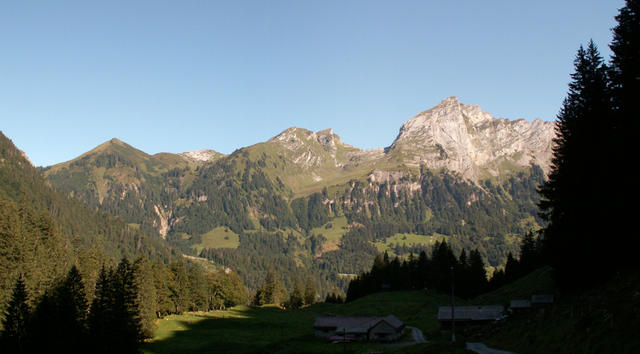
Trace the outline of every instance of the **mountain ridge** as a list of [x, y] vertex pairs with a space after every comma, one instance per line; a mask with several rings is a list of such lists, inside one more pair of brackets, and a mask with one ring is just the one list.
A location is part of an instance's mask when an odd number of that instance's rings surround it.
[[[478, 247], [493, 267], [502, 263], [508, 253], [516, 250], [518, 235], [540, 226], [536, 211], [536, 187], [544, 177], [545, 159], [535, 158], [535, 149], [527, 147], [527, 142], [534, 139], [550, 144], [545, 133], [552, 124], [496, 119], [476, 106], [463, 105], [454, 98], [447, 98], [439, 105], [406, 121], [390, 147], [365, 150], [347, 144], [331, 129], [313, 131], [297, 127], [289, 127], [273, 137], [225, 155], [206, 150], [189, 153], [149, 155], [117, 139], [113, 139], [71, 161], [40, 170], [51, 184], [65, 194], [81, 199], [91, 207], [119, 216], [127, 223], [148, 234], [153, 234], [188, 254], [205, 256], [221, 264], [232, 264], [247, 271], [252, 269], [243, 263], [260, 241], [267, 253], [292, 252], [296, 261], [286, 266], [293, 269], [295, 264], [304, 264], [307, 270], [317, 266], [327, 283], [341, 284], [335, 274], [356, 273], [368, 268], [371, 257], [380, 246], [398, 252], [419, 252], [420, 248], [446, 238], [458, 248]], [[237, 250], [215, 251], [215, 242], [233, 233], [238, 235]], [[469, 160], [476, 149], [491, 148], [478, 163]], [[287, 239], [286, 244], [275, 246], [268, 238], [275, 234]], [[421, 240], [419, 245], [406, 244], [400, 233], [411, 234], [410, 240]], [[243, 274], [252, 283], [258, 280], [256, 275]], [[529, 140], [519, 137], [520, 132], [528, 133]], [[486, 147], [487, 138], [496, 143]], [[241, 257], [241, 262], [231, 261], [232, 257]]]

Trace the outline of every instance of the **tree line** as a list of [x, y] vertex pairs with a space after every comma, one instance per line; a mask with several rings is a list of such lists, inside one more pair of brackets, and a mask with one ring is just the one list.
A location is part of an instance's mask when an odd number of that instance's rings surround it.
[[[401, 260], [397, 257], [391, 260], [387, 253], [376, 255], [371, 270], [361, 274], [350, 282], [347, 290], [346, 301], [351, 301], [369, 294], [382, 291], [430, 289], [446, 293], [450, 293], [454, 284], [456, 296], [467, 299], [472, 298], [488, 291], [494, 290], [527, 274], [544, 264], [541, 242], [535, 236], [532, 231], [524, 237], [520, 247], [520, 256], [517, 260], [510, 252], [504, 269], [497, 269], [488, 280], [483, 258], [477, 250], [473, 250], [468, 253], [463, 248], [457, 258], [447, 241], [437, 242], [432, 248], [429, 256], [423, 249], [416, 258], [411, 254], [405, 259]], [[327, 299], [331, 302], [340, 301], [333, 295]]]
[[317, 300], [316, 281], [313, 276], [309, 275], [303, 284], [300, 277], [296, 277], [290, 295], [274, 269], [269, 269], [265, 277], [264, 284], [256, 292], [253, 301], [254, 305], [260, 306], [272, 304], [274, 305], [292, 309], [297, 309], [314, 304]]
[[246, 289], [239, 275], [228, 271], [206, 271], [200, 264], [175, 261], [167, 265], [158, 261], [152, 262], [142, 255], [132, 263], [125, 257], [114, 267], [102, 265], [91, 292], [86, 290], [84, 277], [74, 264], [65, 276], [56, 280], [42, 295], [31, 294], [26, 286], [27, 276], [20, 274], [17, 278], [5, 314], [0, 335], [0, 346], [9, 353], [63, 352], [68, 353], [134, 353], [145, 338], [152, 338], [156, 319], [165, 315], [190, 311], [207, 311], [247, 303], [248, 299]]

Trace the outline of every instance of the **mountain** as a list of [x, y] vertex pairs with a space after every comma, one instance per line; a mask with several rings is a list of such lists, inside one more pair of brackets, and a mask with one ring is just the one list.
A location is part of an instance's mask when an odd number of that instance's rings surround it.
[[191, 171], [202, 164], [214, 161], [224, 156], [212, 150], [203, 150], [179, 154], [161, 153], [151, 156], [115, 138], [102, 144], [88, 152], [70, 161], [52, 166], [43, 169], [44, 175], [56, 188], [87, 203], [90, 207], [102, 210], [121, 217], [127, 222], [146, 231], [165, 237], [171, 226], [166, 222], [171, 216], [171, 209], [167, 203], [170, 196], [178, 193], [178, 188], [188, 183], [189, 176], [181, 176], [186, 171]]
[[477, 248], [493, 267], [504, 263], [508, 252], [517, 252], [519, 237], [529, 230], [538, 228], [541, 222], [537, 215], [537, 189], [548, 169], [553, 133], [553, 122], [496, 119], [476, 106], [465, 105], [452, 97], [404, 122], [395, 141], [386, 148], [363, 150], [344, 143], [330, 128], [316, 132], [292, 126], [269, 140], [239, 149], [226, 156], [207, 149], [190, 153], [150, 155], [114, 138], [73, 160], [43, 169], [44, 176], [58, 190], [83, 201], [93, 208], [119, 216], [132, 226], [163, 239], [187, 253], [200, 255], [239, 270], [250, 288], [256, 288], [262, 272], [275, 265], [283, 272], [285, 284], [293, 283], [296, 273], [312, 272], [327, 289], [346, 286], [345, 274], [358, 273], [369, 268], [376, 252], [385, 251], [398, 255], [420, 252], [438, 240], [448, 240], [455, 250]]
[[431, 169], [445, 168], [460, 173], [465, 179], [476, 180], [502, 176], [512, 171], [522, 170], [532, 164], [539, 165], [547, 174], [552, 152], [552, 140], [555, 134], [554, 123], [537, 119], [532, 122], [521, 119], [517, 120], [497, 119], [482, 111], [479, 106], [462, 104], [454, 97], [449, 97], [433, 108], [417, 115], [403, 124], [397, 138], [387, 150], [388, 155], [400, 154], [404, 163], [415, 166], [424, 165]]
[[177, 253], [166, 244], [145, 234], [136, 228], [125, 224], [122, 220], [102, 211], [93, 210], [80, 201], [56, 190], [50, 184], [13, 143], [0, 132], [0, 314], [2, 314], [18, 274], [23, 274], [27, 288], [34, 301], [64, 275], [74, 263], [78, 265], [87, 286], [91, 289], [102, 264], [110, 264], [122, 256], [132, 257], [139, 254], [145, 254], [154, 258], [168, 260]]

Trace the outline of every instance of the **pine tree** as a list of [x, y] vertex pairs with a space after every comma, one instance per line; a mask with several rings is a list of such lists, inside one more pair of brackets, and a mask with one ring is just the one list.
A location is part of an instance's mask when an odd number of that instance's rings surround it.
[[520, 249], [520, 257], [519, 261], [520, 265], [521, 275], [526, 275], [540, 266], [540, 258], [537, 247], [533, 232], [528, 232], [523, 238]]
[[158, 308], [157, 305], [158, 302], [156, 288], [154, 284], [154, 278], [153, 269], [148, 259], [144, 256], [140, 256], [136, 260], [133, 265], [135, 280], [135, 284], [138, 291], [136, 300], [139, 312], [141, 330], [144, 337], [149, 338], [153, 336], [153, 332], [155, 328], [155, 321], [157, 317]]
[[21, 353], [25, 351], [25, 341], [27, 334], [28, 323], [30, 315], [30, 309], [28, 305], [28, 296], [22, 276], [20, 274], [16, 281], [9, 304], [7, 309], [5, 318], [2, 324], [3, 330], [0, 339], [0, 345], [9, 352]]
[[316, 301], [316, 287], [315, 280], [313, 276], [309, 275], [306, 280], [305, 284], [304, 293], [304, 304], [308, 306], [314, 304]]
[[508, 283], [512, 282], [518, 278], [520, 277], [520, 269], [518, 260], [514, 258], [512, 254], [510, 253], [509, 252], [507, 259], [504, 272], [505, 272], [505, 279], [506, 283]]
[[485, 265], [480, 253], [477, 249], [470, 252], [469, 261], [469, 272], [470, 292], [469, 296], [472, 297], [480, 294], [486, 291], [488, 286]]
[[143, 338], [141, 329], [137, 297], [138, 296], [133, 267], [126, 258], [123, 258], [118, 265], [113, 275], [114, 291], [115, 297], [113, 305], [114, 322], [112, 328], [114, 332], [111, 339], [117, 348], [116, 351], [122, 353], [136, 353]]
[[89, 335], [91, 342], [92, 351], [98, 353], [109, 353], [113, 352], [110, 337], [114, 323], [114, 317], [113, 310], [115, 298], [112, 272], [103, 265], [97, 279], [95, 287], [94, 298], [90, 308], [90, 312], [88, 317]]
[[[574, 61], [575, 71], [572, 75], [572, 81], [569, 85], [569, 92], [556, 122], [556, 135], [549, 178], [540, 190], [541, 200], [539, 204], [541, 215], [547, 222], [544, 232], [545, 248], [555, 272], [559, 285], [568, 288], [575, 288], [593, 281], [602, 270], [595, 267], [595, 260], [602, 256], [600, 238], [606, 231], [606, 220], [601, 220], [606, 213], [606, 192], [602, 189], [595, 189], [610, 172], [603, 168], [594, 168], [593, 161], [605, 161], [612, 153], [607, 140], [602, 138], [603, 131], [608, 132], [601, 123], [611, 121], [610, 95], [607, 86], [606, 68], [594, 44], [591, 42], [586, 50], [581, 46]], [[505, 270], [506, 278], [510, 277], [509, 272]]]
[[88, 305], [82, 277], [74, 264], [68, 273], [64, 281], [58, 289], [55, 295], [56, 299], [57, 327], [64, 330], [58, 331], [57, 340], [65, 350], [70, 353], [81, 353], [86, 351], [87, 324], [86, 324], [88, 309]]
[[304, 294], [305, 289], [300, 279], [296, 277], [294, 284], [293, 290], [290, 296], [289, 301], [289, 306], [294, 309], [298, 309], [302, 307], [305, 303], [305, 299]]
[[[640, 152], [635, 141], [640, 127], [640, 106], [637, 101], [640, 88], [640, 0], [626, 0], [626, 6], [620, 9], [616, 19], [618, 23], [613, 30], [613, 40], [610, 47], [613, 54], [611, 58], [608, 73], [612, 91], [615, 122], [609, 141], [617, 154], [610, 156], [614, 166], [622, 167], [628, 165], [629, 161], [635, 161]], [[628, 206], [640, 199], [640, 193], [636, 185], [636, 173], [613, 173], [604, 185], [617, 186], [611, 189], [606, 202], [608, 208], [605, 215], [609, 227], [608, 231], [619, 238], [621, 242], [603, 242], [603, 251], [611, 255], [615, 253], [616, 257], [610, 256], [606, 263], [612, 267], [625, 268], [638, 268], [640, 264], [635, 259], [634, 248], [625, 246], [629, 242], [626, 238], [630, 236], [629, 230], [636, 228], [633, 222], [636, 217], [635, 209]]]
[[261, 305], [272, 304], [279, 305], [285, 301], [287, 295], [286, 290], [284, 286], [274, 270], [270, 268], [265, 278], [264, 286], [260, 290], [260, 292], [258, 304]]
[[190, 304], [189, 278], [184, 261], [175, 261], [168, 265], [172, 275], [172, 280], [169, 282], [172, 302], [175, 306], [174, 313], [181, 313], [189, 310]]

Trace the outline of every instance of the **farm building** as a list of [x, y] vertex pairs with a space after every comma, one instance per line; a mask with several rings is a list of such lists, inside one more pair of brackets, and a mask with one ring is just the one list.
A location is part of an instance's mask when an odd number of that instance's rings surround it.
[[397, 339], [401, 336], [405, 326], [403, 322], [393, 315], [382, 317], [356, 317], [334, 316], [321, 316], [316, 318], [314, 325], [315, 336], [338, 340], [346, 340], [363, 341], [367, 340], [374, 341], [392, 341]]
[[512, 312], [520, 312], [526, 310], [531, 309], [532, 305], [530, 300], [511, 300], [510, 303], [509, 310]]
[[535, 294], [531, 296], [531, 302], [532, 306], [541, 306], [553, 304], [554, 300], [554, 296], [551, 294]]
[[[456, 324], [479, 324], [496, 321], [502, 319], [504, 314], [504, 306], [456, 306], [454, 309], [454, 319]], [[442, 327], [450, 327], [452, 320], [452, 306], [440, 306], [438, 312], [438, 320]]]

